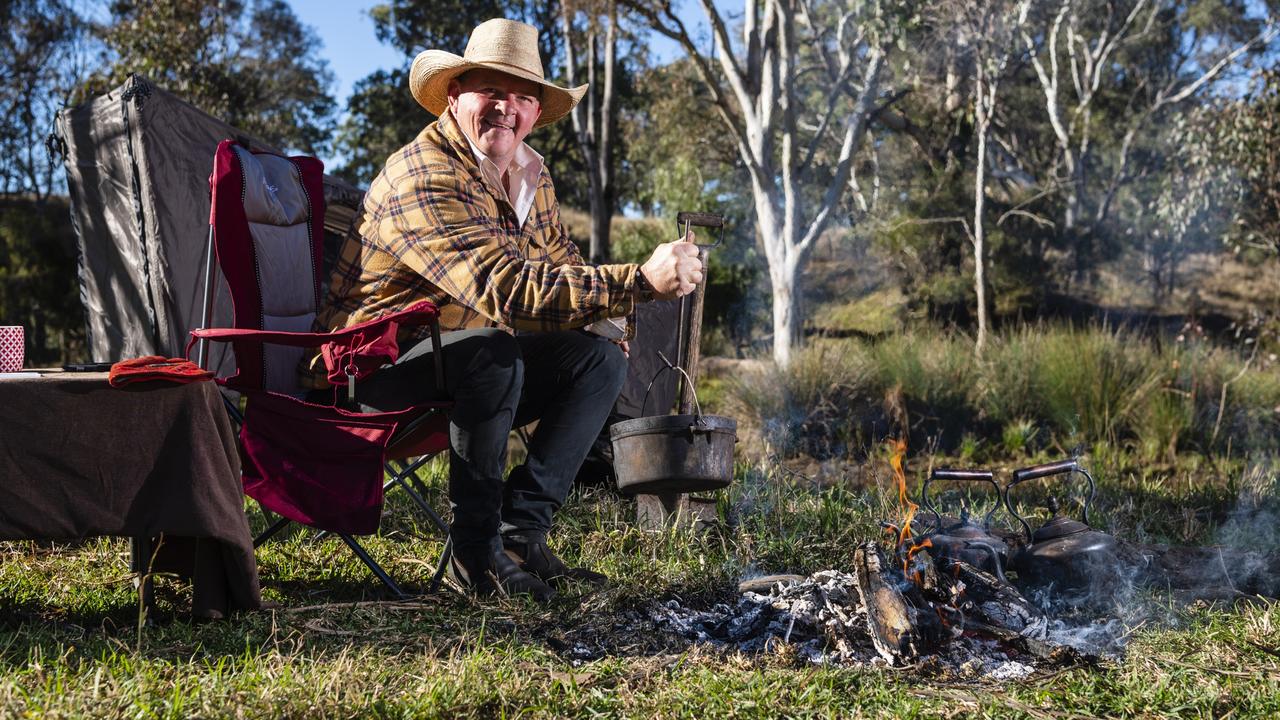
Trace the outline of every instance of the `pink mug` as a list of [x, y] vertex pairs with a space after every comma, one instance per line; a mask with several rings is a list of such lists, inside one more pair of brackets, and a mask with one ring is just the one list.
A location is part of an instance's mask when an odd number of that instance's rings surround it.
[[0, 372], [16, 372], [22, 369], [24, 360], [24, 328], [20, 326], [0, 326]]

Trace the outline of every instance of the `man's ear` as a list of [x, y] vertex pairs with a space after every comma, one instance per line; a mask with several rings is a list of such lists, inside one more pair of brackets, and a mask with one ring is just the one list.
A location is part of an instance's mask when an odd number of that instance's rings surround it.
[[457, 99], [461, 91], [461, 86], [457, 79], [454, 79], [449, 82], [447, 89], [447, 102], [448, 108], [452, 111], [456, 111]]

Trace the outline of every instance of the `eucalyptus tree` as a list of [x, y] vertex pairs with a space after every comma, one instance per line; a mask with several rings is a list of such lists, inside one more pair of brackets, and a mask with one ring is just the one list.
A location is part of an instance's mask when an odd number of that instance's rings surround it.
[[948, 47], [945, 83], [947, 98], [944, 103], [954, 106], [958, 101], [962, 76], [972, 80], [973, 135], [976, 141], [973, 182], [971, 224], [963, 223], [973, 251], [977, 328], [974, 352], [981, 357], [990, 327], [990, 306], [988, 295], [985, 209], [987, 191], [988, 147], [993, 117], [997, 109], [1000, 84], [1005, 80], [1011, 57], [1022, 53], [1015, 47], [1016, 35], [1012, 20], [1013, 0], [949, 0], [931, 5], [925, 21], [934, 27], [934, 39]]
[[672, 3], [666, 0], [622, 0], [658, 32], [678, 43], [690, 58], [749, 174], [756, 223], [768, 263], [772, 290], [774, 361], [788, 366], [802, 326], [798, 305], [804, 270], [817, 240], [842, 210], [842, 200], [850, 196], [853, 165], [873, 115], [880, 109], [887, 58], [901, 26], [911, 21], [908, 3], [898, 4], [888, 0], [745, 0], [740, 38], [735, 41], [724, 13], [713, 0], [699, 0], [712, 34], [712, 51], [703, 50]]
[[282, 148], [316, 154], [327, 151], [334, 126], [335, 101], [329, 92], [334, 80], [325, 60], [319, 57], [320, 42], [313, 31], [300, 23], [285, 0], [144, 0], [115, 0], [109, 4], [109, 18], [94, 29], [105, 45], [109, 69], [94, 80], [93, 89], [104, 92], [127, 78], [130, 73], [140, 73], [204, 111]]
[[1162, 151], [1138, 152], [1158, 136], [1155, 127], [1217, 89], [1251, 58], [1265, 51], [1278, 32], [1270, 3], [1245, 3], [1223, 0], [1190, 3], [1173, 0], [1020, 0], [1018, 10], [1019, 31], [1042, 93], [1042, 112], [1049, 122], [1057, 153], [1052, 167], [1041, 180], [1044, 191], [1065, 197], [1058, 226], [1071, 239], [1078, 276], [1090, 262], [1096, 239], [1109, 219], [1119, 191], [1150, 171]]
[[86, 74], [86, 23], [66, 0], [15, 0], [0, 4], [0, 93], [0, 196], [26, 196], [43, 203], [54, 190], [59, 166], [45, 149], [45, 139], [56, 111], [74, 99]]
[[[575, 136], [582, 156], [588, 183], [588, 196], [591, 221], [589, 252], [590, 260], [595, 263], [607, 262], [610, 254], [610, 229], [616, 203], [614, 180], [616, 162], [618, 45], [619, 41], [619, 14], [616, 0], [584, 1], [562, 0], [560, 29], [565, 55], [565, 75], [568, 85], [575, 86], [584, 81], [590, 85], [586, 98], [574, 108], [571, 118]], [[585, 69], [585, 77], [580, 76], [580, 66]]]

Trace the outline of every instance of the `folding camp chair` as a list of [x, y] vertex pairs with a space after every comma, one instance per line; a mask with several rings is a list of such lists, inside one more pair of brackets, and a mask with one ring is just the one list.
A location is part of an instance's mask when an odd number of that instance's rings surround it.
[[[218, 146], [210, 182], [212, 200], [205, 290], [206, 326], [216, 287], [212, 263], [215, 257], [231, 292], [234, 327], [192, 330], [193, 342], [220, 341], [231, 342], [236, 358], [237, 372], [216, 381], [247, 398], [239, 434], [245, 493], [282, 518], [254, 540], [256, 548], [291, 521], [336, 534], [398, 598], [406, 594], [353, 536], [377, 532], [385, 489], [399, 486], [446, 536], [449, 528], [425, 499], [415, 471], [431, 456], [448, 448], [448, 402], [431, 402], [396, 412], [360, 413], [346, 410], [336, 400], [346, 389], [400, 356], [396, 340], [400, 327], [430, 325], [438, 387], [444, 385], [436, 307], [427, 302], [333, 333], [311, 333], [327, 280], [322, 268], [324, 202], [321, 185], [322, 162], [310, 157], [287, 157], [249, 150], [227, 139]], [[336, 394], [334, 405], [308, 403], [296, 374], [305, 349], [320, 347]], [[448, 545], [432, 584], [437, 587], [448, 555]]]

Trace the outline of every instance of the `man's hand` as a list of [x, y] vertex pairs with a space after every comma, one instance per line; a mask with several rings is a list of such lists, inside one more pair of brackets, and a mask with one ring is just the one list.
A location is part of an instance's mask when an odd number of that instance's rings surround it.
[[649, 259], [641, 266], [640, 271], [653, 289], [657, 300], [672, 300], [691, 293], [703, 279], [703, 267], [697, 246], [693, 243], [694, 235], [691, 230], [682, 239], [657, 246]]

